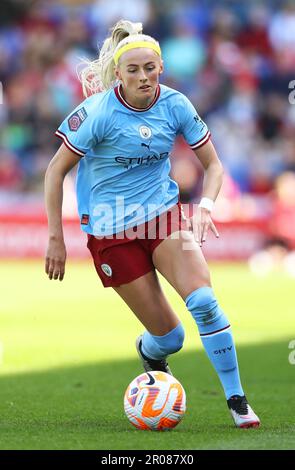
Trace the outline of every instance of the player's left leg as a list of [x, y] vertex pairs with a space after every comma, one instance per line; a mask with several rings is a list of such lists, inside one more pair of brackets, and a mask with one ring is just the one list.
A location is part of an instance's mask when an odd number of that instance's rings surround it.
[[217, 373], [222, 384], [233, 419], [238, 427], [251, 427], [259, 425], [259, 420], [247, 403], [240, 380], [236, 351], [233, 338], [228, 319], [220, 308], [211, 287], [210, 276], [206, 262], [199, 246], [194, 240], [193, 235], [189, 232], [182, 231], [167, 238], [156, 247], [153, 253], [153, 261], [156, 268], [178, 292], [185, 302], [188, 309], [197, 323], [201, 339], [207, 354]]

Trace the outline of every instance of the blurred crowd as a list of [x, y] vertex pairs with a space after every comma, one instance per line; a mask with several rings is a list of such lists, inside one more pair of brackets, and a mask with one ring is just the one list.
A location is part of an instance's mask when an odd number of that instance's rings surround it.
[[[269, 217], [281, 202], [280, 195], [294, 185], [295, 178], [295, 2], [284, 0], [257, 1], [209, 0], [72, 0], [49, 1], [34, 0], [1, 0], [0, 33], [0, 78], [3, 88], [3, 102], [0, 106], [0, 198], [7, 194], [42, 195], [45, 169], [60, 143], [54, 136], [54, 131], [67, 114], [83, 99], [80, 83], [77, 77], [77, 69], [82, 58], [95, 58], [99, 47], [113, 24], [120, 18], [143, 22], [145, 33], [154, 36], [161, 44], [165, 68], [162, 82], [185, 93], [191, 100], [211, 130], [213, 141], [226, 172], [225, 181], [219, 201], [218, 217], [225, 220], [233, 218]], [[173, 158], [173, 175], [179, 183], [182, 202], [198, 201], [202, 185], [202, 171], [195, 156], [181, 138], [176, 142]], [[286, 202], [294, 209], [295, 200]]]

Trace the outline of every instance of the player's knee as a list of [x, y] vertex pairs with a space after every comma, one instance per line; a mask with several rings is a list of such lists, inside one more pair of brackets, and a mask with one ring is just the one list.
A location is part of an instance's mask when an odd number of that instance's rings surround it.
[[160, 348], [163, 354], [166, 355], [172, 354], [178, 351], [182, 348], [184, 340], [185, 332], [183, 327], [181, 323], [179, 323], [175, 328], [165, 335], [157, 338], [160, 343]]
[[186, 305], [188, 309], [198, 324], [203, 324], [214, 323], [219, 317], [222, 313], [218, 307], [218, 303], [214, 295], [212, 288], [206, 286], [195, 290], [186, 298]]

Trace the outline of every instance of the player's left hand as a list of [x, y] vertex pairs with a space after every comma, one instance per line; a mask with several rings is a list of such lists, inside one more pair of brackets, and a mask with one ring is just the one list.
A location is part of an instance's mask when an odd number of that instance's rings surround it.
[[211, 218], [211, 214], [207, 209], [198, 207], [196, 212], [193, 217], [190, 218], [190, 223], [191, 225], [190, 230], [193, 232], [195, 240], [196, 240], [200, 247], [202, 247], [202, 243], [206, 242], [207, 234], [210, 229], [218, 239], [219, 238], [219, 234]]

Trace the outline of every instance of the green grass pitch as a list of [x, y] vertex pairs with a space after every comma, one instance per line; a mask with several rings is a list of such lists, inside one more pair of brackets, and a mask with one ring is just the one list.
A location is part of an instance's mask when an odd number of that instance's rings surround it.
[[283, 274], [275, 273], [265, 278], [255, 278], [243, 264], [215, 264], [211, 266], [213, 284], [221, 305], [231, 320], [238, 353], [242, 382], [251, 405], [263, 421], [260, 429], [239, 430], [234, 427], [217, 377], [202, 348], [195, 324], [181, 299], [166, 282], [162, 281], [166, 294], [185, 326], [186, 338], [183, 350], [170, 357], [169, 363], [175, 375], [184, 386], [187, 396], [187, 412], [182, 422], [173, 431], [164, 433], [137, 430], [130, 425], [123, 411], [123, 394], [129, 382], [142, 371], [134, 346], [135, 338], [143, 329], [138, 321], [112, 289], [103, 289], [91, 263], [78, 263], [68, 262], [66, 276], [63, 282], [48, 280], [43, 271], [43, 262], [1, 262], [0, 343], [3, 358], [0, 367], [0, 449], [125, 449], [161, 450], [198, 449], [294, 449], [295, 416], [293, 411], [295, 391], [295, 366], [289, 363], [289, 343], [295, 339], [294, 292], [294, 281]]

